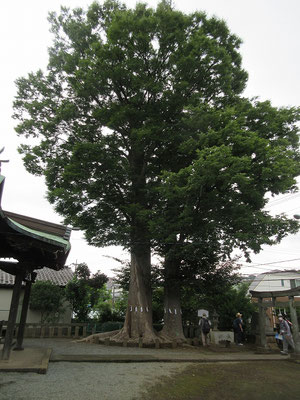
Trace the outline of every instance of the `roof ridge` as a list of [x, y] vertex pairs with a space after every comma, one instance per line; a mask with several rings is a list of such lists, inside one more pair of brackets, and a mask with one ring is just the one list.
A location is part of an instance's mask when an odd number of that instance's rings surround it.
[[[67, 266], [57, 271], [47, 267], [40, 269], [34, 271], [37, 273], [36, 281], [49, 281], [59, 286], [66, 286], [69, 281], [73, 279], [74, 273], [69, 266]], [[13, 286], [15, 280], [14, 276], [0, 269], [0, 286]]]

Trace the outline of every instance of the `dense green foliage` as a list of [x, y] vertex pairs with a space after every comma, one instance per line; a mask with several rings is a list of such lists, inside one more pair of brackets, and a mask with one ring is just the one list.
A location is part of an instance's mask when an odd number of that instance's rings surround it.
[[252, 102], [241, 98], [232, 105], [217, 109], [206, 104], [189, 109], [184, 122], [185, 129], [189, 131], [190, 139], [180, 148], [182, 152], [189, 153], [196, 150], [196, 155], [190, 164], [176, 172], [165, 172], [161, 189], [163, 198], [168, 199], [162, 220], [169, 223], [160, 223], [158, 233], [162, 238], [169, 237], [174, 243], [174, 231], [179, 234], [176, 243], [192, 254], [197, 245], [205, 249], [209, 247], [218, 254], [230, 255], [234, 248], [241, 248], [247, 257], [249, 248], [259, 253], [262, 244], [273, 244], [279, 241], [290, 232], [295, 232], [297, 225], [296, 221], [287, 219], [284, 215], [272, 216], [264, 208], [268, 201], [267, 194], [276, 194], [295, 189], [295, 178], [300, 172], [297, 120], [299, 120], [299, 109], [277, 109], [271, 106], [269, 102]]
[[98, 292], [98, 299], [92, 308], [92, 316], [93, 320], [100, 322], [115, 321], [124, 321], [127, 305], [127, 296], [122, 294], [120, 297], [114, 298], [112, 297], [112, 293], [107, 289], [105, 285]]
[[197, 315], [197, 309], [206, 309], [209, 311], [211, 320], [214, 313], [217, 312], [219, 323], [218, 328], [221, 330], [227, 330], [231, 331], [233, 328], [233, 321], [236, 317], [236, 313], [239, 312], [243, 314], [243, 318], [246, 328], [250, 328], [248, 321], [256, 310], [255, 304], [251, 302], [251, 297], [247, 294], [249, 285], [248, 283], [240, 283], [236, 285], [225, 284], [222, 289], [220, 285], [216, 290], [208, 290], [205, 292], [200, 293], [195, 290], [195, 287], [187, 287], [183, 289], [182, 305], [183, 313], [183, 324], [189, 323], [197, 325], [199, 319]]
[[84, 280], [74, 277], [67, 285], [65, 291], [67, 300], [70, 302], [74, 315], [75, 319], [79, 322], [86, 322], [90, 311], [89, 302], [89, 296], [90, 292], [88, 286]]
[[88, 267], [84, 262], [75, 266], [75, 271], [73, 279], [68, 283], [65, 289], [65, 293], [67, 300], [71, 303], [76, 320], [80, 322], [86, 322], [88, 319], [90, 314], [97, 305], [101, 298], [103, 285], [107, 282], [108, 279], [106, 275], [98, 272], [92, 276]]
[[59, 318], [60, 314], [64, 312], [63, 304], [64, 298], [64, 290], [58, 286], [49, 281], [36, 281], [32, 286], [29, 305], [30, 309], [38, 311], [41, 313], [41, 323], [52, 322], [57, 322]]
[[240, 40], [230, 33], [224, 22], [207, 18], [204, 13], [197, 12], [187, 15], [173, 9], [165, 2], [160, 3], [155, 11], [140, 3], [132, 11], [114, 1], [107, 1], [102, 5], [93, 3], [86, 14], [80, 9], [70, 11], [64, 8], [60, 16], [51, 15], [50, 20], [55, 38], [53, 47], [49, 51], [49, 66], [47, 74], [39, 71], [17, 81], [19, 92], [14, 104], [15, 116], [19, 121], [17, 133], [38, 138], [37, 144], [33, 146], [27, 144], [21, 146], [26, 168], [34, 174], [45, 174], [49, 192], [48, 197], [68, 222], [85, 230], [88, 241], [95, 245], [120, 244], [127, 246], [139, 239], [142, 232], [145, 241], [150, 239], [149, 226], [152, 210], [158, 200], [156, 187], [160, 184], [162, 170], [172, 168], [186, 165], [186, 154], [178, 149], [179, 145], [189, 139], [181, 127], [188, 108], [207, 103], [219, 108], [232, 101], [244, 89], [247, 75], [241, 68], [241, 58], [238, 52]]

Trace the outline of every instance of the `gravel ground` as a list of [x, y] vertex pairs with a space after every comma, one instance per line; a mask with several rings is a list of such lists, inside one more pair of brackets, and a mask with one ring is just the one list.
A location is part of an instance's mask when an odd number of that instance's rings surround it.
[[[191, 363], [162, 363], [158, 362], [150, 363], [92, 363], [50, 362], [46, 376], [33, 373], [0, 373], [0, 400], [123, 400], [138, 400], [147, 387], [163, 378], [184, 370]], [[33, 347], [49, 347], [53, 349], [53, 354], [153, 354], [158, 351], [166, 355], [175, 352], [165, 349], [160, 350], [150, 349], [128, 348], [81, 343], [77, 343], [64, 339], [24, 339], [24, 346]], [[177, 351], [181, 354], [185, 351]]]
[[41, 375], [34, 373], [0, 373], [0, 400], [97, 400], [130, 400], [139, 399], [147, 387], [153, 383], [157, 382], [160, 378], [170, 376], [174, 373], [182, 371], [186, 366], [191, 364], [185, 363], [69, 363], [62, 362], [58, 363], [50, 363], [47, 374]]

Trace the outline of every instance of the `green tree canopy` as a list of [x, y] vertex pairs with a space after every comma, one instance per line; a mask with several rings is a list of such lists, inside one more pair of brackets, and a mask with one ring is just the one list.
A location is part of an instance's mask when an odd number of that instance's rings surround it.
[[63, 304], [64, 298], [65, 298], [63, 289], [49, 281], [36, 281], [32, 286], [29, 305], [32, 310], [40, 311], [41, 315], [41, 323], [50, 322], [54, 322], [58, 320], [60, 314], [64, 311]]
[[[244, 89], [247, 75], [241, 68], [241, 58], [238, 51], [241, 41], [229, 31], [225, 23], [214, 18], [208, 19], [204, 13], [196, 12], [189, 15], [173, 10], [164, 1], [154, 10], [141, 3], [131, 10], [115, 1], [107, 1], [102, 5], [94, 2], [86, 13], [81, 9], [70, 10], [62, 8], [61, 15], [51, 14], [49, 18], [55, 38], [54, 43], [49, 52], [49, 65], [46, 75], [41, 70], [17, 81], [19, 92], [14, 104], [15, 116], [19, 121], [17, 133], [37, 138], [37, 145], [22, 145], [20, 150], [24, 156], [25, 167], [32, 173], [45, 175], [48, 188], [48, 198], [68, 222], [85, 230], [88, 241], [92, 244], [101, 245], [122, 244], [129, 247], [136, 239], [132, 235], [140, 224], [144, 229], [156, 199], [152, 189], [157, 182], [163, 165], [168, 165], [168, 157], [175, 151], [181, 140], [178, 129], [188, 106], [209, 103], [221, 107]], [[177, 163], [181, 160], [179, 152]]]
[[92, 275], [86, 263], [75, 264], [75, 271], [73, 279], [68, 283], [65, 289], [66, 297], [72, 306], [75, 317], [79, 322], [87, 322], [90, 313], [97, 304], [101, 295], [103, 286], [108, 280], [107, 276], [99, 271]]
[[[154, 228], [158, 228], [162, 238], [169, 238], [174, 242], [174, 237], [178, 244], [194, 246], [198, 243], [204, 248], [206, 239], [214, 245], [216, 252], [229, 256], [235, 248], [239, 248], [248, 256], [248, 249], [259, 252], [263, 244], [276, 244], [289, 233], [295, 233], [298, 227], [296, 220], [286, 218], [284, 214], [274, 216], [264, 208], [272, 196], [297, 189], [295, 177], [300, 173], [299, 139], [298, 134], [299, 109], [293, 108], [276, 109], [268, 102], [260, 102], [241, 99], [234, 104], [218, 110], [207, 105], [202, 105], [190, 110], [185, 120], [185, 129], [190, 131], [190, 140], [185, 142], [180, 151], [187, 153], [196, 151], [196, 155], [190, 164], [176, 172], [166, 171], [161, 185], [162, 197], [168, 199], [163, 217], [168, 217], [171, 223], [153, 222]], [[158, 217], [162, 214], [158, 209]], [[168, 229], [172, 222], [172, 230]]]

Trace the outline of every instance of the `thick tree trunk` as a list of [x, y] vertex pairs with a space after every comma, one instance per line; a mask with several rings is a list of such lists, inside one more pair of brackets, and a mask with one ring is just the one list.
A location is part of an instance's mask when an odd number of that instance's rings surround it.
[[140, 142], [132, 135], [130, 158], [132, 189], [132, 198], [131, 202], [134, 207], [132, 207], [131, 220], [131, 230], [130, 234], [131, 240], [131, 266], [130, 281], [128, 303], [124, 327], [116, 337], [117, 340], [128, 339], [137, 340], [140, 338], [149, 343], [154, 342], [157, 336], [153, 329], [152, 318], [151, 268], [151, 256], [150, 241], [148, 229], [148, 222], [145, 216], [149, 206], [146, 194], [147, 183], [146, 182], [146, 164], [144, 152]]
[[167, 337], [173, 339], [185, 340], [182, 324], [182, 319], [180, 299], [180, 281], [178, 273], [179, 269], [179, 262], [174, 260], [166, 260], [165, 265], [165, 274], [164, 297], [164, 326], [161, 333], [163, 337]]
[[127, 309], [125, 321], [123, 329], [112, 339], [114, 340], [137, 340], [142, 337], [145, 343], [152, 343], [158, 338], [153, 328], [152, 315], [151, 275], [150, 246], [141, 245], [139, 246], [134, 246], [131, 253], [131, 266], [130, 283]]

